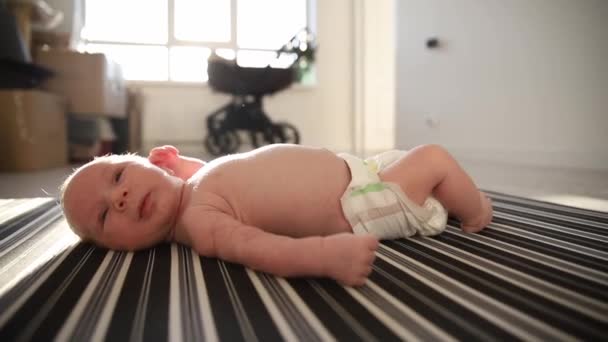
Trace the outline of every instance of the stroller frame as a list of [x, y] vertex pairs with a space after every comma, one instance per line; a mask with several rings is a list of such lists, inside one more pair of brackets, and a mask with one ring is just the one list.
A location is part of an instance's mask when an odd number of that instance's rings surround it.
[[221, 107], [212, 113], [207, 117], [207, 122], [208, 134], [204, 142], [206, 149], [215, 156], [233, 153], [241, 146], [241, 139], [238, 133], [239, 129], [248, 131], [252, 146], [256, 148], [269, 143], [284, 143], [288, 142], [298, 144], [300, 139], [298, 130], [293, 125], [283, 122], [273, 122], [263, 109], [263, 95], [234, 95], [229, 103]]
[[[249, 68], [237, 66], [236, 60], [232, 61], [225, 60], [218, 57], [210, 60], [208, 65], [209, 85], [215, 90], [232, 95], [231, 100], [226, 104], [209, 114], [206, 121], [207, 127], [207, 135], [204, 140], [204, 144], [208, 152], [216, 156], [230, 154], [236, 152], [241, 145], [241, 138], [238, 131], [247, 131], [252, 147], [256, 148], [266, 144], [279, 143], [291, 143], [298, 144], [300, 140], [299, 131], [292, 125], [285, 122], [273, 122], [263, 109], [263, 96], [272, 94], [286, 88], [294, 82], [296, 77], [296, 68], [301, 58], [305, 57], [312, 59], [314, 52], [314, 38], [308, 29], [303, 29], [294, 36], [280, 50], [276, 51], [277, 56], [281, 53], [296, 53], [296, 60], [288, 69], [276, 69], [269, 66], [262, 68]], [[298, 38], [304, 31], [307, 38], [303, 41]]]

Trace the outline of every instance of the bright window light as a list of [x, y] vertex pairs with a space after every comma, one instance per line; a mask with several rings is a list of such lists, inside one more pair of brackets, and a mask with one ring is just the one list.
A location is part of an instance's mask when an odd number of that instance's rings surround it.
[[268, 49], [277, 50], [282, 46], [300, 30], [306, 27], [306, 10], [307, 0], [237, 0], [237, 43], [240, 48], [263, 49]]
[[237, 64], [242, 67], [265, 67], [269, 65], [276, 57], [276, 53], [271, 51], [262, 51], [242, 50], [237, 51]]
[[120, 64], [125, 78], [129, 80], [158, 81], [164, 81], [168, 80], [168, 59], [167, 48], [163, 46], [114, 45], [105, 44], [86, 44], [85, 52], [98, 53], [104, 53], [111, 59]]
[[233, 60], [236, 58], [236, 54], [235, 50], [231, 49], [220, 48], [215, 50], [216, 54], [221, 57], [228, 60]]
[[163, 44], [167, 42], [168, 23], [167, 12], [167, 0], [88, 0], [85, 7], [85, 26], [82, 33], [83, 39], [110, 42], [153, 43]]
[[231, 11], [230, 0], [175, 0], [175, 35], [177, 39], [186, 41], [211, 42], [228, 42], [231, 38]]
[[288, 68], [295, 60], [295, 54], [284, 54], [277, 55], [276, 51], [289, 41], [296, 33], [307, 26], [307, 8], [316, 0], [85, 0], [85, 25], [81, 33], [82, 42], [79, 47], [80, 51], [105, 53], [108, 57], [121, 65], [125, 79], [139, 81], [204, 82], [208, 80], [207, 61], [212, 51], [226, 59], [236, 59], [239, 65], [247, 67], [263, 67]]
[[272, 51], [256, 50], [239, 50], [237, 53], [237, 64], [242, 67], [250, 67], [261, 68], [269, 66], [276, 68], [289, 68], [295, 60], [297, 58], [295, 54], [289, 54], [283, 53], [278, 56], [276, 52]]
[[274, 68], [289, 68], [295, 61], [297, 57], [296, 54], [293, 54], [281, 53], [278, 57], [271, 62], [270, 66]]
[[170, 50], [170, 78], [172, 81], [191, 82], [203, 82], [208, 80], [207, 71], [207, 61], [211, 51], [210, 49], [201, 47], [172, 47]]

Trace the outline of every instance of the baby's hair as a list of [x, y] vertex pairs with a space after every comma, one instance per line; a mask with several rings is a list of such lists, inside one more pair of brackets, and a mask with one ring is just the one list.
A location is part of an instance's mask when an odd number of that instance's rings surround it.
[[[59, 187], [59, 202], [62, 209], [65, 214], [64, 199], [65, 193], [70, 184], [74, 177], [80, 170], [86, 166], [99, 163], [106, 162], [117, 163], [122, 162], [144, 160], [148, 161], [146, 158], [138, 155], [134, 153], [127, 153], [118, 155], [114, 154], [109, 154], [102, 156], [96, 157], [91, 161], [73, 170], [73, 171], [63, 182]], [[67, 219], [69, 228], [84, 241], [92, 241], [91, 237], [86, 234], [72, 224]]]

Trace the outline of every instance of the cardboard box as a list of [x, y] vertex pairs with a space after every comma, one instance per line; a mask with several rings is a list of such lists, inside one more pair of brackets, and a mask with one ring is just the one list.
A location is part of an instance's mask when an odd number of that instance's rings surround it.
[[84, 115], [101, 115], [113, 117], [126, 117], [127, 93], [120, 66], [106, 58], [104, 54], [94, 53], [96, 54], [81, 53], [71, 50], [51, 49], [49, 50], [37, 50], [35, 56], [35, 62], [40, 65], [45, 66], [57, 74], [42, 84], [42, 88], [63, 96], [66, 98], [69, 112]]
[[25, 171], [64, 166], [67, 164], [67, 141], [65, 103], [61, 97], [53, 94], [37, 90], [0, 90], [0, 171]]

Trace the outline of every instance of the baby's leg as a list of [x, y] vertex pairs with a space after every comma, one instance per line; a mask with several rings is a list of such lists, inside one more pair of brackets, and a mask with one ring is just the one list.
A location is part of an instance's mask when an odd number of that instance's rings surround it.
[[380, 172], [380, 178], [384, 181], [399, 184], [407, 196], [413, 201], [420, 205], [431, 195], [441, 202], [444, 207], [451, 213], [457, 216], [462, 221], [462, 229], [467, 232], [477, 232], [490, 223], [492, 216], [492, 206], [490, 200], [481, 192], [477, 188], [472, 180], [451, 155], [441, 147], [436, 145], [425, 145], [413, 149], [400, 159], [396, 161]]

